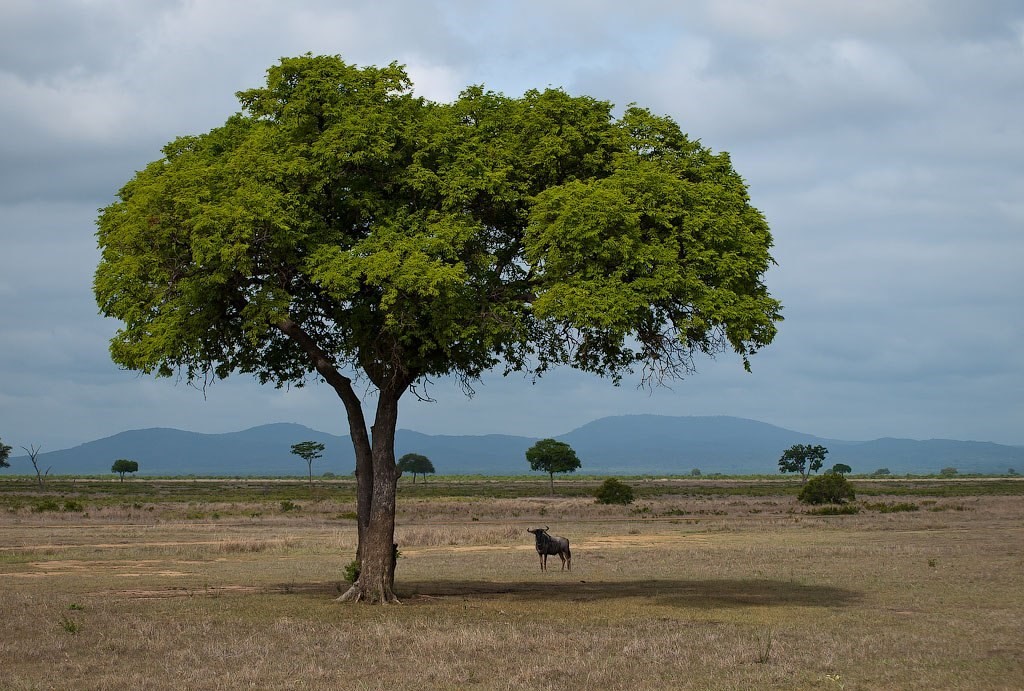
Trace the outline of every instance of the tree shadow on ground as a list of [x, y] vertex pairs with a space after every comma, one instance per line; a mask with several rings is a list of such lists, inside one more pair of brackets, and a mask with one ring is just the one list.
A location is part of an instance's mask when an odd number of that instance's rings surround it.
[[720, 579], [699, 580], [652, 579], [632, 582], [601, 582], [582, 580], [551, 583], [527, 582], [447, 581], [400, 582], [395, 584], [399, 595], [413, 600], [418, 597], [435, 598], [507, 598], [515, 600], [531, 600], [587, 602], [629, 598], [645, 598], [661, 604], [679, 607], [712, 608], [758, 606], [795, 606], [844, 607], [858, 602], [862, 597], [862, 592], [826, 585], [808, 585], [789, 581]]

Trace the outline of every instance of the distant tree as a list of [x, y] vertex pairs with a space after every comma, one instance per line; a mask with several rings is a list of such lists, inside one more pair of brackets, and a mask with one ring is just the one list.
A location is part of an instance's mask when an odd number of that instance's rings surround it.
[[620, 504], [627, 505], [633, 502], [634, 498], [632, 488], [628, 485], [614, 478], [607, 478], [595, 493], [597, 503], [602, 504]]
[[838, 504], [855, 499], [855, 493], [852, 486], [846, 478], [841, 474], [829, 471], [808, 481], [801, 490], [798, 496], [798, 500], [804, 503], [817, 504], [829, 503]]
[[321, 458], [325, 449], [325, 445], [323, 443], [311, 441], [305, 441], [292, 445], [291, 449], [291, 453], [301, 457], [307, 462], [309, 473], [309, 481], [311, 488], [313, 483], [312, 478], [312, 462], [316, 459]]
[[114, 462], [111, 469], [112, 472], [120, 474], [120, 481], [123, 482], [125, 473], [136, 473], [140, 467], [136, 461], [124, 459], [119, 459]]
[[878, 469], [871, 474], [874, 476], [887, 476], [892, 474], [889, 468], [884, 467]]
[[939, 473], [941, 477], [949, 478], [954, 477], [958, 475], [958, 469], [954, 467], [945, 467]]
[[41, 490], [45, 487], [44, 479], [48, 474], [51, 468], [47, 468], [46, 472], [41, 472], [37, 460], [37, 456], [41, 450], [41, 446], [30, 445], [30, 447], [22, 447], [28, 454], [37, 476], [37, 481]]
[[413, 453], [409, 453], [402, 456], [397, 463], [397, 467], [400, 473], [409, 472], [413, 474], [413, 484], [415, 484], [417, 474], [423, 475], [425, 480], [426, 473], [435, 474], [435, 469], [431, 461], [424, 455]]
[[851, 473], [852, 469], [849, 465], [841, 463], [837, 463], [832, 467], [831, 472], [843, 475]]
[[12, 447], [5, 445], [0, 439], [0, 468], [10, 467], [8, 460]]
[[779, 461], [780, 472], [797, 472], [801, 474], [802, 481], [806, 483], [810, 472], [815, 472], [821, 468], [828, 451], [825, 447], [818, 445], [812, 445], [796, 444], [785, 451]]
[[694, 477], [698, 477], [701, 476], [701, 470], [698, 468], [693, 468], [690, 473], [690, 475]]
[[1013, 468], [1009, 468], [1007, 472], [1007, 475], [1011, 476], [1015, 476], [1019, 475], [1018, 471], [1017, 471]]
[[551, 492], [554, 495], [553, 482], [554, 473], [574, 472], [582, 464], [569, 444], [548, 438], [540, 440], [526, 451], [526, 457], [530, 464], [532, 470], [548, 472], [550, 476]]

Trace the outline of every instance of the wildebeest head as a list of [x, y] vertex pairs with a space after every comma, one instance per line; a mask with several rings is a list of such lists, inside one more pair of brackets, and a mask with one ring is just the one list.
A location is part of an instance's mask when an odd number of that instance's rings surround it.
[[551, 538], [547, 531], [550, 527], [546, 526], [544, 528], [530, 529], [526, 531], [535, 535], [536, 543], [538, 550], [547, 545]]

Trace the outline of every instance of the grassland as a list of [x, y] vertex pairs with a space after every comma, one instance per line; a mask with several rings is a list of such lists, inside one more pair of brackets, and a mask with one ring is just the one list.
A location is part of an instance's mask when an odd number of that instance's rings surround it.
[[[631, 480], [639, 498], [633, 506], [597, 506], [589, 496], [598, 480], [563, 481], [549, 497], [546, 479], [445, 479], [401, 487], [397, 535], [401, 551], [395, 584], [404, 604], [392, 607], [351, 606], [333, 602], [355, 548], [353, 487], [346, 479], [310, 486], [297, 480], [50, 480], [44, 493], [23, 478], [0, 480], [0, 687], [4, 689], [666, 689], [740, 689], [1019, 688], [1024, 670], [1024, 483], [1018, 480], [857, 480], [860, 513], [836, 516], [812, 515], [794, 499], [798, 484], [784, 480]], [[545, 524], [573, 541], [573, 572], [540, 572], [526, 527]]]

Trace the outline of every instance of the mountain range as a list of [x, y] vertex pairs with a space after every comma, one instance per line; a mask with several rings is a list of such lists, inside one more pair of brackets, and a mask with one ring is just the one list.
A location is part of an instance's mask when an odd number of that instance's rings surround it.
[[[934, 439], [925, 441], [887, 438], [859, 442], [827, 439], [744, 418], [728, 417], [678, 417], [651, 415], [630, 415], [601, 418], [555, 438], [572, 445], [582, 463], [581, 474], [688, 474], [696, 467], [703, 473], [745, 474], [778, 472], [778, 460], [783, 451], [794, 444], [820, 444], [829, 449], [825, 467], [844, 462], [856, 473], [870, 473], [884, 467], [895, 473], [933, 473], [950, 466], [962, 473], [1005, 473], [1012, 468], [1024, 472], [1024, 448], [985, 442]], [[298, 424], [276, 423], [225, 434], [205, 434], [166, 428], [131, 430], [62, 450], [38, 454], [39, 468], [61, 475], [89, 475], [109, 473], [114, 460], [123, 458], [138, 461], [141, 475], [262, 476], [295, 476], [307, 473], [305, 461], [290, 453], [291, 445], [305, 440], [325, 443], [325, 456], [313, 462], [314, 474], [350, 475], [355, 465], [350, 437], [327, 434]], [[414, 452], [430, 457], [439, 474], [517, 475], [530, 472], [524, 453], [538, 438], [508, 435], [431, 435], [403, 429], [396, 433], [396, 455]], [[33, 473], [27, 456], [11, 458], [8, 472]]]

